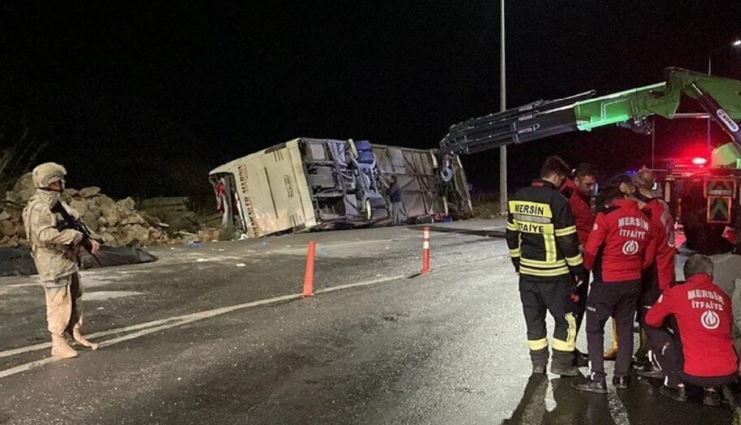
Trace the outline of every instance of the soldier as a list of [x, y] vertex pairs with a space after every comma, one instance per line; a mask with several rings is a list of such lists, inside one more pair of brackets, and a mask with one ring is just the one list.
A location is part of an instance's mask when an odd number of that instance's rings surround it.
[[22, 213], [27, 239], [31, 245], [35, 264], [45, 291], [48, 327], [52, 340], [52, 356], [60, 358], [72, 358], [77, 356], [77, 352], [68, 344], [67, 337], [71, 334], [76, 342], [93, 350], [97, 349], [98, 345], [89, 341], [81, 335], [82, 314], [79, 301], [82, 294], [78, 265], [80, 247], [85, 246], [92, 254], [98, 251], [98, 243], [75, 230], [57, 228], [61, 218], [51, 211], [59, 204], [74, 216], [76, 213], [60, 198], [64, 188], [65, 167], [52, 162], [42, 164], [34, 168], [32, 175], [36, 192]]
[[569, 168], [560, 157], [549, 157], [541, 168], [541, 178], [533, 181], [531, 186], [518, 191], [508, 203], [508, 218], [506, 230], [506, 239], [514, 267], [519, 274], [519, 290], [527, 327], [527, 337], [534, 374], [544, 374], [549, 357], [545, 318], [548, 310], [554, 319], [552, 373], [564, 376], [579, 376], [578, 368], [573, 365], [576, 334], [576, 321], [574, 315], [574, 305], [570, 298], [581, 283], [580, 279], [584, 274], [577, 232], [567, 199], [558, 191], [569, 173]]

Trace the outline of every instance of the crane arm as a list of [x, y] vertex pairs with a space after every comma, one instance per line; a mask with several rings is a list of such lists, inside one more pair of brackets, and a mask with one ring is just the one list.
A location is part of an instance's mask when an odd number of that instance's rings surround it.
[[741, 133], [738, 122], [741, 118], [741, 81], [711, 76], [678, 68], [666, 68], [666, 81], [601, 97], [593, 98], [594, 90], [566, 98], [546, 101], [541, 100], [516, 108], [472, 119], [453, 125], [440, 143], [443, 155], [455, 155], [476, 153], [505, 145], [528, 142], [559, 134], [575, 131], [590, 131], [595, 128], [615, 124], [648, 134], [651, 130], [646, 119], [655, 114], [671, 120], [676, 113], [683, 95], [696, 99], [709, 114], [737, 144], [741, 146]]

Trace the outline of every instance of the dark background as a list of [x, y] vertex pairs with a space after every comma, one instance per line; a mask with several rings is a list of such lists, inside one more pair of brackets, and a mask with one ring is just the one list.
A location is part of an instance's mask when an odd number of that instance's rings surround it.
[[[252, 152], [299, 136], [364, 139], [377, 143], [426, 148], [436, 147], [450, 124], [499, 109], [499, 2], [494, 0], [440, 1], [338, 1], [124, 2], [52, 2], [0, 0], [0, 147], [47, 144], [34, 161], [55, 160], [68, 166], [71, 186], [98, 185], [114, 197], [168, 195], [208, 196], [207, 172], [220, 164]], [[677, 66], [706, 71], [708, 51], [712, 51], [714, 74], [741, 79], [741, 51], [730, 48], [730, 42], [741, 34], [741, 1], [679, 1], [509, 0], [507, 11], [508, 105], [515, 106], [540, 98], [556, 98], [595, 88], [600, 95], [661, 81], [664, 67]], [[557, 153], [573, 164], [586, 159], [598, 165], [605, 175], [650, 163], [650, 138], [616, 128], [557, 137], [510, 149], [511, 190], [532, 178], [544, 156]], [[688, 120], [657, 123], [657, 155], [671, 156], [704, 150], [705, 122]], [[498, 155], [493, 151], [463, 159], [470, 181], [478, 191], [496, 192]], [[725, 136], [716, 129], [714, 139], [721, 143]]]

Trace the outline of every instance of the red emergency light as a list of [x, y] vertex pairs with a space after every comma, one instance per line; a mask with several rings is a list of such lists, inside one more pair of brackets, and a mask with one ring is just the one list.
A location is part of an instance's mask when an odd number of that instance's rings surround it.
[[707, 159], [702, 157], [693, 157], [691, 161], [693, 165], [700, 166], [700, 167], [706, 165], [707, 161]]

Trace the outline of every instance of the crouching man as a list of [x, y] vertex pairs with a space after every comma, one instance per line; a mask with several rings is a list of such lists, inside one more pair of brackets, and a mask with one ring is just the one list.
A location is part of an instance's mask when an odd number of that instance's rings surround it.
[[36, 192], [22, 213], [27, 239], [31, 244], [34, 261], [45, 292], [48, 328], [52, 339], [52, 357], [67, 358], [77, 357], [77, 352], [67, 343], [67, 337], [71, 335], [77, 343], [95, 350], [99, 346], [84, 338], [81, 333], [82, 315], [80, 305], [80, 298], [82, 294], [78, 267], [80, 247], [84, 245], [94, 254], [98, 249], [98, 244], [74, 229], [61, 229], [58, 225], [62, 218], [51, 210], [60, 207], [67, 209], [68, 214], [72, 211], [61, 199], [66, 171], [61, 165], [54, 163], [44, 163], [34, 169], [32, 175]]
[[[731, 328], [733, 322], [731, 300], [723, 291], [712, 282], [713, 262], [709, 257], [695, 254], [688, 259], [684, 267], [686, 282], [666, 289], [645, 317], [646, 325], [653, 328], [649, 340], [652, 346], [652, 361], [664, 374], [664, 385], [661, 389], [662, 393], [678, 401], [687, 401], [685, 383], [705, 388], [704, 405], [720, 405], [720, 397], [716, 388], [735, 382], [737, 375], [738, 361], [734, 348]], [[676, 328], [665, 327], [665, 320], [671, 316], [676, 320]]]

